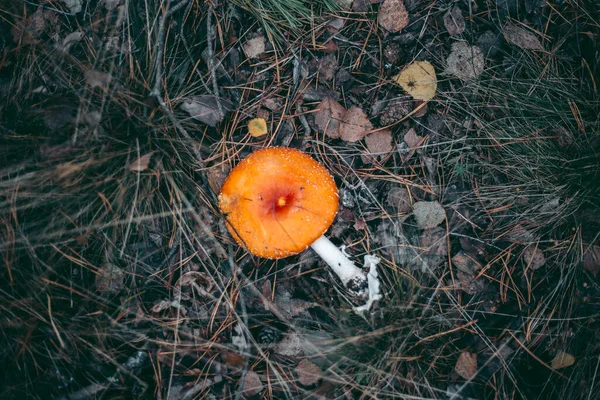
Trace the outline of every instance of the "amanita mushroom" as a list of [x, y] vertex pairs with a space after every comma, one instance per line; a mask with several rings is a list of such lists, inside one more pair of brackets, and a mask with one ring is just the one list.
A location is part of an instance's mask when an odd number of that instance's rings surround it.
[[333, 221], [338, 209], [338, 190], [332, 177], [324, 167], [305, 153], [291, 148], [273, 147], [256, 151], [247, 157], [234, 168], [223, 184], [219, 198], [219, 207], [226, 217], [228, 230], [235, 240], [253, 254], [265, 258], [276, 259], [291, 256], [303, 251], [309, 246], [328, 264], [340, 279], [344, 286], [360, 297], [369, 297], [368, 307], [375, 300], [379, 298], [379, 284], [374, 266], [375, 257], [369, 257], [368, 262], [371, 266], [369, 276], [356, 266], [332, 243], [323, 235]]

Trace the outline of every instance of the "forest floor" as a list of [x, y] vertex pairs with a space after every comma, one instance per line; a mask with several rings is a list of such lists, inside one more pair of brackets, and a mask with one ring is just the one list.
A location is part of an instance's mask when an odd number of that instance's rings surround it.
[[[0, 398], [7, 399], [457, 399], [597, 399], [600, 392], [600, 20], [600, 6], [593, 0], [497, 0], [479, 1], [357, 0], [143, 0], [0, 0]], [[327, 235], [359, 265], [367, 254], [378, 256], [382, 296], [368, 312], [353, 312], [354, 300], [312, 250], [276, 261], [252, 256], [229, 235], [216, 198], [227, 173], [254, 150], [272, 146], [292, 147], [308, 153], [329, 169], [340, 190], [339, 212]]]

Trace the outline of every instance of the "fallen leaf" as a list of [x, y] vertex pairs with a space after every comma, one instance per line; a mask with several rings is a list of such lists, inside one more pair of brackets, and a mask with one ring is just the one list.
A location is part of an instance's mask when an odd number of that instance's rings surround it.
[[457, 287], [467, 293], [473, 295], [482, 291], [485, 289], [485, 281], [478, 276], [478, 272], [481, 268], [481, 265], [474, 259], [461, 250], [452, 259], [452, 264], [457, 270], [455, 275], [456, 279]]
[[340, 126], [339, 133], [341, 139], [348, 142], [356, 142], [360, 140], [372, 130], [373, 126], [362, 109], [356, 106], [353, 106], [347, 110], [344, 116], [343, 122]]
[[254, 396], [261, 392], [264, 388], [264, 386], [260, 379], [259, 375], [255, 371], [249, 370], [246, 375], [243, 389], [243, 393], [248, 396]]
[[328, 82], [332, 81], [338, 69], [338, 62], [335, 56], [330, 54], [320, 59], [318, 65], [318, 69], [319, 79], [322, 79]]
[[392, 187], [389, 191], [387, 195], [387, 199], [386, 204], [392, 206], [397, 213], [404, 214], [408, 213], [411, 209], [411, 197], [409, 192], [406, 188], [400, 187]]
[[248, 58], [257, 58], [265, 52], [265, 39], [262, 35], [254, 38], [247, 41], [243, 46], [243, 50], [245, 54]]
[[122, 290], [124, 286], [124, 279], [125, 275], [122, 269], [112, 264], [107, 264], [100, 268], [96, 276], [95, 282], [95, 286], [97, 291], [105, 294], [115, 294]]
[[370, 154], [371, 155], [377, 157], [383, 157], [390, 153], [393, 149], [393, 140], [391, 131], [388, 128], [383, 130], [377, 131], [367, 135], [365, 138], [365, 143]]
[[584, 252], [583, 261], [583, 268], [587, 271], [591, 273], [595, 278], [600, 271], [600, 246], [595, 245], [590, 247]]
[[477, 274], [481, 267], [473, 258], [468, 255], [462, 250], [461, 250], [452, 257], [452, 265], [461, 271], [469, 275], [473, 276]]
[[76, 14], [82, 11], [82, 8], [83, 0], [62, 0], [62, 1], [72, 14]]
[[84, 73], [85, 83], [92, 88], [99, 87], [108, 86], [112, 80], [112, 76], [107, 73], [95, 70], [89, 70]]
[[544, 50], [543, 46], [537, 36], [521, 27], [517, 26], [513, 24], [508, 24], [504, 27], [503, 32], [506, 40], [516, 45], [522, 49], [529, 50]]
[[455, 368], [455, 372], [462, 377], [467, 380], [471, 379], [476, 375], [477, 371], [477, 357], [475, 353], [463, 352], [459, 356], [456, 363]]
[[59, 51], [63, 52], [67, 52], [72, 45], [78, 42], [82, 39], [84, 35], [83, 32], [79, 31], [75, 31], [68, 34], [64, 39], [60, 40], [55, 44], [55, 48]]
[[311, 386], [315, 385], [320, 381], [322, 374], [321, 369], [315, 364], [305, 359], [300, 361], [295, 369], [296, 374], [298, 377], [298, 381], [301, 385], [306, 386]]
[[450, 36], [454, 36], [462, 34], [465, 30], [465, 20], [459, 7], [455, 5], [455, 6], [446, 13], [443, 18], [444, 24]]
[[267, 134], [267, 125], [265, 119], [261, 118], [255, 118], [251, 120], [250, 120], [248, 124], [248, 130], [251, 136], [255, 137], [259, 137], [264, 135]]
[[342, 18], [334, 18], [327, 23], [327, 27], [330, 32], [335, 33], [339, 32], [344, 26], [346, 22], [346, 20]]
[[546, 261], [542, 251], [535, 245], [530, 245], [524, 250], [523, 257], [526, 264], [528, 268], [532, 270], [536, 270], [540, 268], [544, 265]]
[[520, 223], [512, 227], [506, 236], [506, 239], [512, 242], [520, 244], [527, 244], [532, 242], [537, 241], [533, 233], [524, 227]]
[[327, 97], [320, 102], [314, 115], [315, 122], [320, 132], [324, 132], [329, 138], [335, 139], [340, 137], [340, 126], [346, 113], [346, 109], [336, 101], [329, 97]]
[[[191, 117], [200, 121], [212, 127], [215, 127], [217, 123], [221, 122], [225, 116], [225, 114], [233, 109], [233, 104], [228, 99], [222, 98], [218, 99], [212, 95], [202, 95], [198, 96], [194, 96], [184, 100], [180, 107], [184, 111], [186, 111]], [[217, 100], [221, 105], [221, 111], [219, 108]]]
[[477, 80], [484, 70], [485, 63], [483, 54], [480, 48], [476, 46], [470, 46], [464, 42], [457, 42], [453, 43], [451, 52], [446, 61], [447, 66], [445, 73], [452, 75], [464, 81], [470, 81]]
[[551, 367], [554, 369], [560, 369], [568, 367], [574, 364], [575, 362], [575, 357], [568, 353], [562, 351], [558, 351], [551, 363]]
[[406, 67], [397, 75], [392, 79], [398, 84], [410, 95], [415, 99], [426, 101], [430, 100], [435, 96], [437, 88], [437, 78], [433, 65], [427, 61], [416, 61]]
[[432, 255], [440, 257], [446, 257], [448, 253], [448, 248], [447, 243], [448, 243], [446, 230], [440, 227], [434, 227], [436, 228], [427, 229], [423, 231], [420, 242], [420, 247], [423, 248], [423, 254]]
[[428, 229], [433, 228], [439, 225], [445, 221], [446, 216], [444, 208], [436, 201], [429, 202], [425, 201], [416, 202], [413, 206], [413, 213], [415, 217], [417, 224], [420, 229]]
[[424, 138], [416, 134], [416, 130], [414, 128], [410, 128], [404, 136], [404, 140], [407, 145], [408, 145], [410, 149], [415, 150], [421, 145], [423, 139]]
[[154, 152], [149, 153], [141, 156], [132, 162], [129, 166], [129, 170], [132, 172], [140, 172], [145, 171], [148, 167], [152, 156]]
[[390, 32], [395, 33], [402, 31], [409, 23], [409, 15], [404, 4], [403, 0], [385, 0], [379, 9], [378, 16], [378, 23], [385, 29]]

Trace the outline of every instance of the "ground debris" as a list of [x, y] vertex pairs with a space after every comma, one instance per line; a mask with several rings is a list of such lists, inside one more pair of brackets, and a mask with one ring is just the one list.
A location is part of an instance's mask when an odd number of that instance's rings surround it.
[[343, 106], [333, 99], [327, 96], [317, 107], [317, 112], [314, 113], [315, 122], [320, 132], [324, 132], [329, 138], [336, 139], [340, 137], [340, 125], [343, 121], [346, 110]]
[[507, 24], [503, 30], [504, 35], [507, 41], [525, 50], [544, 50], [543, 46], [537, 36], [530, 32], [516, 25], [512, 24]]
[[546, 261], [543, 253], [541, 249], [540, 249], [535, 245], [529, 245], [524, 251], [523, 255], [524, 261], [529, 269], [534, 270], [534, 271], [540, 268], [545, 265]]
[[253, 59], [258, 58], [264, 53], [266, 49], [265, 42], [265, 38], [262, 36], [258, 36], [254, 38], [247, 41], [242, 47], [244, 52], [247, 57]]
[[243, 393], [248, 396], [254, 396], [261, 392], [265, 388], [261, 380], [259, 375], [254, 371], [251, 370], [246, 373], [244, 384]]
[[439, 225], [445, 221], [446, 216], [444, 208], [436, 201], [429, 202], [425, 201], [416, 202], [413, 206], [413, 213], [415, 217], [417, 224], [420, 229], [428, 229], [433, 228]]
[[551, 367], [554, 369], [560, 369], [568, 367], [574, 364], [575, 362], [575, 357], [572, 355], [566, 352], [562, 351], [558, 351], [553, 359], [551, 363]]
[[95, 281], [96, 291], [106, 294], [115, 294], [120, 292], [124, 288], [124, 284], [125, 274], [123, 270], [117, 266], [109, 263], [103, 266], [98, 272]]
[[584, 253], [583, 260], [583, 268], [587, 271], [591, 273], [595, 277], [597, 277], [600, 270], [600, 246], [595, 245], [588, 247]]
[[444, 24], [450, 36], [456, 36], [462, 34], [465, 30], [466, 24], [460, 8], [456, 4], [443, 16]]
[[360, 140], [372, 130], [373, 126], [362, 109], [356, 106], [353, 106], [349, 109], [348, 109], [344, 116], [343, 122], [340, 126], [340, 138], [345, 141], [352, 142], [356, 142]]
[[455, 366], [455, 372], [459, 375], [465, 379], [469, 380], [476, 376], [477, 370], [477, 358], [476, 354], [464, 351], [460, 353]]
[[151, 158], [154, 153], [155, 152], [151, 152], [141, 156], [132, 162], [129, 166], [129, 170], [132, 172], [140, 172], [145, 171], [148, 167], [151, 160]]
[[295, 368], [295, 372], [298, 377], [298, 381], [301, 385], [306, 386], [312, 386], [317, 384], [320, 380], [323, 373], [319, 367], [315, 364], [305, 359], [302, 359]]
[[[188, 113], [191, 117], [208, 125], [214, 127], [224, 119], [226, 113], [234, 109], [232, 102], [227, 99], [222, 98], [218, 99], [213, 95], [200, 95], [185, 99], [180, 106], [182, 110]], [[222, 112], [219, 108], [219, 101], [221, 105]]]
[[484, 70], [485, 60], [483, 53], [479, 47], [475, 46], [470, 46], [464, 42], [456, 42], [452, 44], [452, 50], [446, 61], [447, 66], [445, 72], [447, 74], [454, 76], [463, 81], [476, 81]]
[[389, 129], [384, 129], [368, 134], [365, 138], [365, 142], [370, 158], [375, 159], [380, 159], [385, 157], [394, 149], [392, 133]]
[[403, 0], [385, 0], [381, 6], [380, 4], [378, 15], [378, 24], [388, 31], [394, 33], [402, 31], [409, 23], [409, 15]]
[[437, 77], [435, 69], [431, 63], [427, 61], [415, 61], [407, 66], [397, 75], [392, 79], [400, 86], [411, 96], [416, 100], [429, 101], [435, 97], [437, 89]]

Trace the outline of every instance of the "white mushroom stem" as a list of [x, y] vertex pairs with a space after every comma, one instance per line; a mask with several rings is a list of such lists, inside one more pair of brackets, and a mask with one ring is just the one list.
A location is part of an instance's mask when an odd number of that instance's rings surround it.
[[377, 256], [366, 255], [365, 258], [364, 270], [355, 266], [340, 249], [324, 236], [322, 236], [314, 242], [311, 247], [332, 269], [342, 282], [344, 286], [351, 291], [357, 296], [367, 300], [365, 305], [357, 307], [353, 307], [354, 311], [358, 313], [369, 310], [374, 301], [381, 299], [380, 284], [376, 267], [380, 260]]
[[355, 266], [353, 262], [347, 258], [345, 254], [327, 238], [323, 235], [314, 242], [310, 246], [332, 269], [342, 282], [345, 287], [348, 287], [348, 283], [352, 281], [359, 280], [366, 281], [366, 276], [361, 269]]

